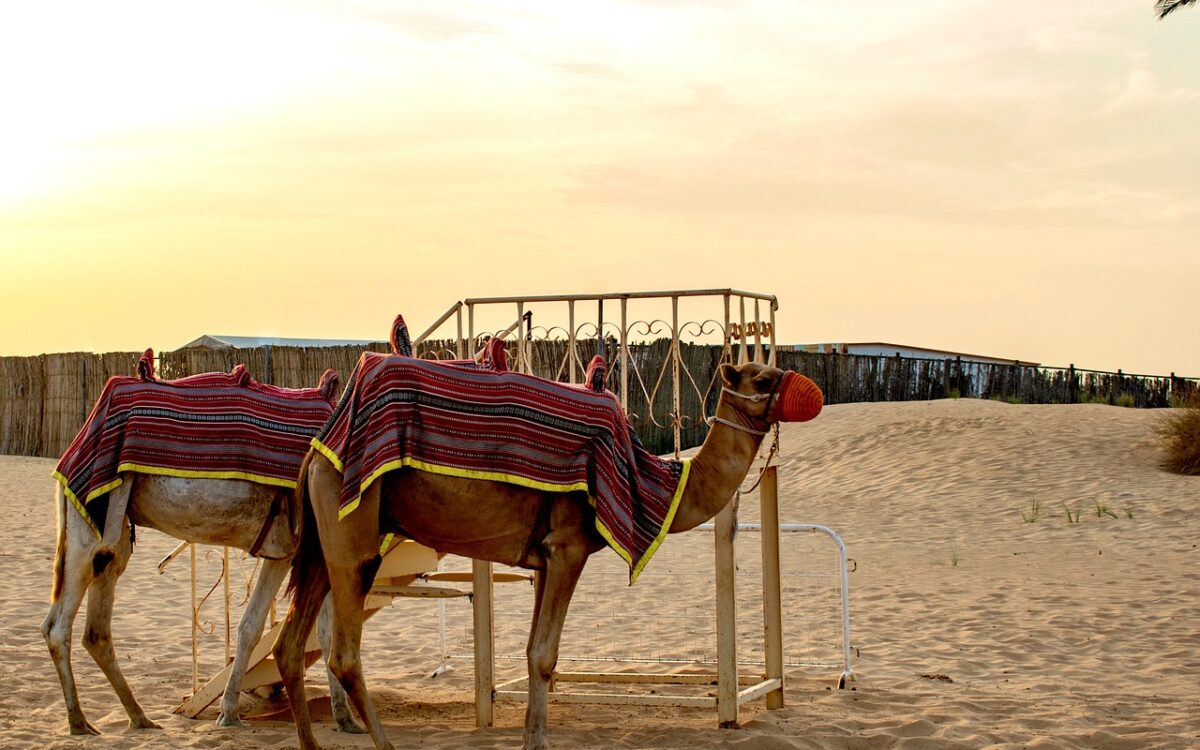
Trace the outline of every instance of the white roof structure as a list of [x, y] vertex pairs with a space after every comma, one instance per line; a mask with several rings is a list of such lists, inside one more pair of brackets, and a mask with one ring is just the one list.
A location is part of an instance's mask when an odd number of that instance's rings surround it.
[[181, 349], [196, 348], [226, 349], [230, 348], [243, 349], [272, 346], [313, 347], [346, 346], [360, 346], [379, 342], [370, 340], [350, 339], [321, 339], [270, 337], [258, 337], [215, 335], [203, 335], [179, 348]]

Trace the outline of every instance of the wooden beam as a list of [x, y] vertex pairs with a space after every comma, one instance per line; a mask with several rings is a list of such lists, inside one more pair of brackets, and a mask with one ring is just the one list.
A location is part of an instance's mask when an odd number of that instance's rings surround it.
[[782, 681], [778, 679], [769, 679], [761, 682], [756, 685], [740, 690], [737, 696], [737, 702], [739, 705], [765, 695], [770, 695], [773, 691], [782, 690]]
[[473, 601], [476, 723], [477, 727], [491, 727], [494, 721], [495, 683], [493, 586], [492, 563], [473, 559]]
[[[566, 693], [554, 691], [549, 693], [548, 699], [550, 703], [637, 705], [672, 707], [695, 707], [712, 708], [718, 703], [715, 697], [692, 696], [638, 695], [593, 693]], [[495, 698], [513, 702], [527, 702], [527, 691], [497, 691]]]
[[721, 728], [736, 728], [738, 724], [738, 703], [737, 698], [738, 680], [736, 646], [737, 633], [736, 620], [735, 568], [733, 538], [735, 527], [733, 505], [736, 499], [716, 515], [715, 524], [716, 625], [718, 646], [718, 721]]
[[759, 489], [760, 501], [762, 563], [764, 634], [764, 647], [767, 679], [777, 679], [780, 687], [766, 695], [766, 705], [768, 709], [782, 708], [784, 704], [784, 661], [782, 629], [781, 575], [780, 570], [780, 534], [779, 521], [777, 467], [771, 466], [764, 471]]

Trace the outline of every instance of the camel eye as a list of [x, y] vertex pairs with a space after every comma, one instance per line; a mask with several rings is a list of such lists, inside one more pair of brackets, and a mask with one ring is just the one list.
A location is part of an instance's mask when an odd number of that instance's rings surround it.
[[753, 385], [756, 390], [761, 393], [765, 393], [770, 391], [774, 384], [773, 379], [769, 376], [762, 375], [755, 377], [752, 381]]

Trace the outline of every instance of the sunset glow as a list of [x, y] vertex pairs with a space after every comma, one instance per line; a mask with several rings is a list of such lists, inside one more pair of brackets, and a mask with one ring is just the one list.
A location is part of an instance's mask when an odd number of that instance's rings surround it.
[[175, 347], [203, 333], [346, 338], [377, 338], [397, 311], [422, 328], [456, 300], [471, 296], [732, 287], [778, 294], [781, 341], [884, 341], [1101, 369], [1200, 375], [1200, 354], [1188, 339], [1200, 326], [1200, 201], [1200, 48], [1195, 44], [1200, 14], [1186, 10], [1157, 23], [1150, 2], [1069, 4], [932, 0], [865, 7], [803, 1], [655, 0], [587, 3], [255, 1], [184, 6], [155, 2], [25, 4], [6, 11], [0, 27], [0, 239], [5, 319], [26, 321], [0, 336], [0, 354]]

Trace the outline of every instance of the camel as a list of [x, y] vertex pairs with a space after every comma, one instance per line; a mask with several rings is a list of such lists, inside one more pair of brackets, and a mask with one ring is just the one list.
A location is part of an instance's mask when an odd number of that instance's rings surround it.
[[[391, 749], [365, 686], [360, 656], [363, 602], [380, 561], [375, 541], [382, 530], [394, 531], [442, 552], [538, 570], [536, 578], [534, 612], [527, 647], [529, 686], [523, 745], [526, 750], [546, 750], [548, 689], [557, 663], [560, 638], [571, 597], [589, 556], [607, 545], [595, 526], [596, 513], [584, 492], [553, 492], [485, 479], [460, 478], [405, 467], [384, 474], [365, 489], [355, 511], [338, 520], [342, 474], [324, 454], [311, 450], [300, 473], [297, 495], [304, 513], [290, 587], [295, 594], [274, 650], [303, 750], [318, 750], [305, 697], [303, 647], [326, 593], [331, 591], [333, 624], [330, 648], [325, 652], [329, 669], [346, 689], [351, 701], [379, 750]], [[820, 389], [805, 377], [757, 363], [721, 366], [723, 387], [710, 433], [690, 464], [690, 473], [668, 530], [671, 534], [688, 530], [714, 517], [731, 499], [745, 477], [770, 426], [779, 420], [800, 421], [814, 417], [821, 407]]]
[[[230, 472], [205, 475], [194, 470], [208, 465], [204, 446], [260, 434], [227, 427], [256, 420], [278, 436], [289, 430], [291, 436], [263, 449], [273, 472], [300, 463], [308, 438], [328, 415], [337, 373], [327, 370], [316, 389], [285, 389], [254, 384], [241, 364], [230, 373], [207, 373], [176, 381], [156, 381], [152, 350], [145, 351], [137, 365], [137, 376], [111, 378], [87, 421], [56, 468], [58, 531], [50, 608], [41, 627], [62, 686], [71, 734], [99, 734], [81, 710], [71, 663], [70, 641], [74, 620], [85, 594], [89, 595], [84, 645], [111, 683], [128, 714], [131, 728], [157, 728], [136, 700], [118, 664], [112, 642], [111, 623], [116, 584], [132, 553], [134, 526], [148, 527], [188, 542], [238, 548], [265, 559], [238, 628], [237, 651], [223, 695], [217, 725], [240, 726], [237, 710], [240, 687], [251, 651], [260, 638], [269, 607], [285, 575], [295, 548], [291, 477]], [[171, 443], [168, 434], [189, 434], [183, 426], [193, 407], [181, 396], [191, 387], [204, 387], [206, 415], [221, 403], [232, 418], [195, 420], [215, 426], [218, 432], [190, 433], [190, 442]], [[344, 693], [331, 675], [331, 695], [340, 729], [362, 731], [350, 717]], [[179, 475], [145, 452], [147, 445], [157, 446], [192, 470]], [[129, 456], [122, 452], [130, 440], [142, 447]], [[83, 502], [66, 486], [77, 479], [76, 491], [87, 494]], [[150, 463], [117, 464], [122, 457], [145, 460]], [[247, 458], [261, 454], [225, 452], [221, 455]], [[214, 400], [215, 394], [230, 394], [226, 403]], [[197, 434], [206, 435], [215, 443], [197, 442]], [[326, 639], [325, 616], [317, 637]], [[221, 466], [263, 466], [237, 463]]]
[[[112, 545], [99, 540], [82, 516], [69, 507], [61, 486], [57, 489], [58, 535], [50, 609], [41, 626], [63, 689], [71, 735], [100, 734], [82, 712], [70, 659], [73, 622], [86, 592], [88, 603], [83, 644], [109, 680], [127, 712], [130, 728], [159, 728], [158, 724], [146, 716], [121, 672], [112, 641], [111, 624], [117, 579], [125, 571], [133, 547], [131, 524], [158, 530], [172, 537], [190, 542], [251, 550], [271, 509], [286, 501], [292, 490], [235, 479], [191, 479], [130, 473], [124, 475], [122, 485], [110, 493], [106, 529], [119, 528]], [[238, 699], [250, 652], [261, 636], [269, 607], [286, 575], [294, 548], [293, 532], [283, 516], [284, 523], [270, 523], [256, 553], [264, 560], [238, 627], [236, 653], [223, 695], [217, 725], [229, 727], [243, 725], [238, 716]], [[350, 713], [344, 690], [330, 674], [331, 701], [339, 730], [347, 732], [362, 732]], [[317, 631], [323, 650], [327, 651], [328, 629], [324, 621]], [[128, 506], [127, 513], [113, 519], [115, 508]]]

